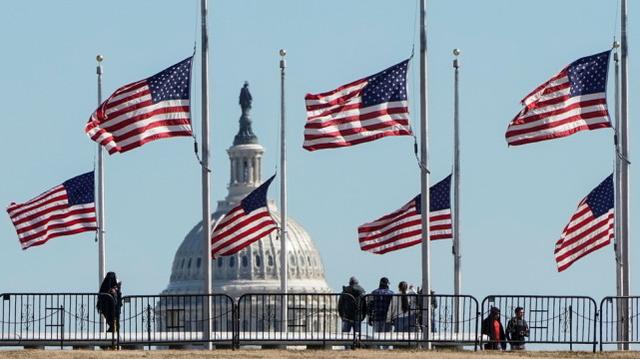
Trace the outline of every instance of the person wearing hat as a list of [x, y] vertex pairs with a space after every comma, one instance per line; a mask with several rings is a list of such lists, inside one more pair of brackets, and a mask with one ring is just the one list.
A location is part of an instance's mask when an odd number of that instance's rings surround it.
[[482, 322], [481, 329], [482, 334], [489, 337], [489, 341], [484, 344], [484, 350], [506, 350], [506, 341], [505, 332], [503, 327], [500, 321], [500, 309], [496, 307], [491, 307], [489, 314]]
[[387, 321], [387, 314], [394, 292], [389, 289], [390, 282], [387, 277], [382, 277], [379, 283], [379, 287], [373, 291], [369, 297], [369, 301], [367, 304], [369, 311], [369, 322], [373, 327], [375, 332], [389, 332], [392, 328], [392, 324]]
[[356, 333], [360, 332], [360, 323], [364, 318], [366, 311], [366, 304], [364, 299], [365, 291], [359, 284], [357, 277], [350, 277], [348, 286], [343, 286], [343, 290], [339, 298], [338, 305], [339, 314], [342, 320], [342, 332], [351, 332], [352, 328]]

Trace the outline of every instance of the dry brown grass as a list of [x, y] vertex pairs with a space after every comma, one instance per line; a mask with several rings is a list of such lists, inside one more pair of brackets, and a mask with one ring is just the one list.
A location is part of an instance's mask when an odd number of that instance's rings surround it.
[[308, 358], [331, 359], [353, 358], [360, 359], [380, 359], [384, 358], [403, 359], [415, 358], [426, 359], [520, 359], [543, 358], [570, 359], [586, 359], [590, 358], [607, 359], [623, 359], [640, 358], [640, 352], [607, 352], [603, 353], [575, 352], [475, 352], [437, 351], [395, 350], [391, 351], [373, 350], [340, 351], [336, 350], [244, 350], [226, 350], [202, 351], [188, 350], [156, 350], [152, 351], [134, 350], [109, 351], [35, 350], [0, 351], [0, 358], [15, 359], [117, 359], [126, 358], [149, 359], [218, 359], [229, 358], [233, 359], [246, 358], [291, 359], [304, 359]]

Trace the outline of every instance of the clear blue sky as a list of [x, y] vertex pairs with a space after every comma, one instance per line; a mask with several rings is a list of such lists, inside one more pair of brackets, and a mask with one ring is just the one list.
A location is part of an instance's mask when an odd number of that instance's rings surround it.
[[[520, 109], [518, 100], [574, 59], [608, 49], [618, 24], [615, 1], [579, 0], [540, 0], [535, 3], [507, 0], [431, 1], [428, 8], [430, 159], [433, 184], [450, 173], [452, 164], [453, 48], [461, 48], [462, 235], [463, 291], [480, 298], [488, 294], [578, 294], [599, 297], [615, 294], [613, 246], [598, 251], [562, 273], [557, 273], [553, 256], [554, 244], [579, 201], [613, 170], [612, 130], [585, 132], [563, 139], [507, 149], [504, 136], [507, 124]], [[236, 100], [244, 80], [250, 81], [253, 98], [253, 129], [267, 150], [263, 164], [263, 179], [272, 174], [278, 162], [279, 90], [278, 48], [288, 49], [287, 99], [287, 138], [289, 149], [289, 213], [309, 231], [322, 255], [329, 284], [338, 291], [351, 275], [358, 276], [367, 291], [376, 287], [379, 276], [388, 276], [395, 288], [399, 280], [420, 283], [420, 249], [416, 247], [381, 256], [359, 251], [356, 227], [397, 208], [419, 192], [419, 174], [410, 137], [393, 137], [345, 149], [310, 152], [303, 151], [304, 93], [326, 91], [406, 59], [417, 36], [417, 1], [300, 1], [228, 0], [210, 2], [212, 147], [212, 204], [226, 196], [229, 166], [226, 152], [237, 130], [240, 110]], [[199, 28], [197, 0], [183, 1], [7, 1], [0, 13], [0, 30], [3, 54], [0, 69], [0, 140], [3, 174], [0, 203], [21, 202], [92, 167], [97, 147], [83, 133], [84, 124], [96, 106], [95, 54], [104, 54], [104, 90], [107, 95], [121, 85], [144, 78], [190, 55]], [[200, 174], [190, 138], [157, 141], [131, 152], [106, 158], [107, 263], [124, 280], [126, 293], [158, 294], [168, 283], [173, 257], [185, 234], [201, 219]], [[97, 291], [97, 246], [92, 233], [60, 238], [23, 252], [7, 214], [0, 222], [0, 291]], [[630, 1], [630, 150], [638, 149], [636, 117], [639, 113], [636, 56], [639, 9]], [[453, 292], [451, 242], [442, 240], [432, 245], [432, 284], [437, 293]], [[412, 60], [409, 85], [413, 127], [418, 129], [418, 63]], [[639, 181], [631, 171], [631, 224], [639, 216]], [[635, 230], [632, 226], [632, 274], [639, 271]], [[200, 118], [198, 110], [194, 111], [194, 130], [200, 135]], [[279, 199], [279, 185], [272, 186], [270, 198]], [[632, 277], [632, 294], [640, 285], [638, 275]], [[200, 108], [200, 94], [194, 93], [195, 110]]]

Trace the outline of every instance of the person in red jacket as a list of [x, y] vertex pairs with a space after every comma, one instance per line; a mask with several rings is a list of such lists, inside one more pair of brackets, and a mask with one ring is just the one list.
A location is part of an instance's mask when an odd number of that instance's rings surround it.
[[498, 349], [506, 350], [506, 338], [504, 329], [500, 321], [500, 310], [496, 307], [491, 307], [489, 315], [482, 321], [481, 331], [483, 335], [487, 335], [490, 341], [484, 344], [484, 349], [487, 350], [500, 350]]

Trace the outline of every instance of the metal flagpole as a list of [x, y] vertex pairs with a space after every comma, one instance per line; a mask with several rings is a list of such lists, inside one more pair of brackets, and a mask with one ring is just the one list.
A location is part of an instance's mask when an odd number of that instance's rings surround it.
[[[97, 164], [97, 196], [96, 203], [98, 232], [97, 230], [99, 253], [99, 274], [98, 289], [106, 275], [106, 257], [105, 234], [104, 188], [104, 175], [103, 150], [102, 145], [98, 143]], [[96, 56], [97, 64], [96, 70], [97, 76], [97, 94], [98, 106], [102, 105], [102, 76], [103, 72], [101, 63], [105, 58], [99, 54]]]
[[456, 333], [458, 330], [459, 314], [459, 297], [461, 290], [461, 258], [460, 235], [460, 154], [459, 129], [459, 66], [458, 57], [461, 53], [459, 49], [454, 49], [453, 54], [455, 57], [453, 61], [454, 73], [454, 155], [453, 178], [453, 195], [454, 201], [453, 223], [453, 245], [452, 250], [454, 258], [454, 290], [455, 300], [454, 311], [455, 315], [454, 320], [456, 324]]
[[[621, 98], [620, 115], [620, 135], [619, 140], [622, 160], [620, 172], [620, 189], [621, 193], [620, 212], [621, 233], [620, 234], [622, 258], [622, 292], [623, 296], [630, 296], [630, 283], [629, 236], [630, 232], [629, 227], [629, 156], [628, 133], [628, 53], [627, 30], [627, 0], [621, 0], [621, 73], [620, 94]], [[628, 302], [624, 299], [624, 314], [626, 319], [624, 322], [624, 340], [628, 342], [623, 345], [625, 350], [629, 349], [628, 339], [629, 333], [629, 313]]]
[[[420, 3], [420, 110], [420, 141], [421, 195], [422, 249], [422, 295], [430, 295], [430, 245], [429, 220], [429, 182], [428, 159], [428, 104], [427, 81], [427, 44], [426, 21], [426, 0], [421, 0]], [[430, 350], [429, 334], [431, 330], [431, 301], [426, 299], [423, 303], [423, 319], [423, 338], [426, 342], [426, 348]]]
[[201, 169], [202, 171], [202, 198], [203, 254], [204, 286], [206, 297], [204, 311], [204, 334], [203, 338], [207, 341], [206, 348], [212, 350], [211, 335], [211, 320], [212, 308], [211, 304], [212, 284], [211, 243], [211, 227], [210, 198], [211, 182], [210, 184], [209, 143], [210, 139], [209, 132], [209, 116], [208, 67], [208, 38], [207, 15], [208, 7], [207, 0], [201, 0], [201, 55], [202, 77], [201, 81], [202, 101], [202, 161]]
[[288, 300], [287, 296], [288, 288], [288, 283], [287, 278], [288, 274], [287, 265], [287, 206], [286, 179], [286, 148], [285, 125], [285, 88], [286, 50], [282, 49], [279, 52], [281, 57], [280, 61], [281, 79], [281, 153], [280, 164], [281, 168], [280, 193], [281, 191], [280, 206], [281, 215], [280, 222], [280, 235], [281, 247], [280, 260], [281, 264], [280, 268], [281, 286], [281, 293], [283, 294], [282, 311], [282, 331], [287, 333], [288, 327], [288, 312], [287, 314]]
[[[619, 43], [615, 40], [613, 44], [614, 53], [615, 85], [614, 83], [615, 103], [615, 127], [614, 140], [615, 162], [614, 191], [615, 189], [615, 224], [614, 245], [616, 284], [616, 296], [622, 296], [622, 281], [621, 250], [620, 237], [621, 231], [620, 218], [620, 200], [621, 196], [620, 189], [620, 170], [621, 166], [619, 137], [620, 121], [619, 66], [619, 60], [618, 53]], [[624, 318], [622, 304], [620, 300], [616, 301], [617, 323], [616, 328], [617, 338], [622, 338]], [[622, 344], [618, 343], [618, 350], [622, 350]]]
[[[106, 247], [105, 243], [104, 190], [104, 175], [103, 150], [102, 145], [98, 142], [97, 163], [97, 175], [96, 173], [97, 185], [96, 204], [97, 224], [98, 228], [97, 233], [99, 257], [98, 262], [99, 270], [98, 268], [99, 275], [98, 288], [100, 288], [102, 282], [106, 275]], [[97, 96], [98, 106], [102, 105], [102, 77], [103, 71], [101, 63], [105, 58], [99, 54], [96, 57], [97, 65], [96, 69], [97, 79]], [[101, 332], [104, 330], [105, 320], [101, 318], [99, 326]]]

